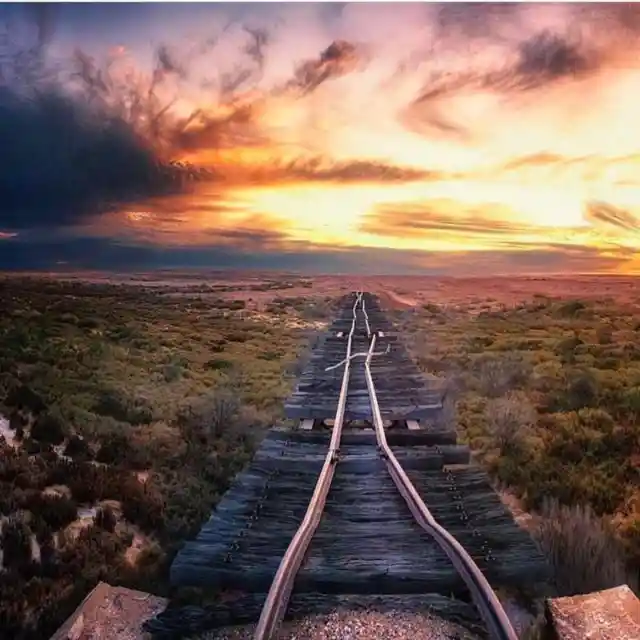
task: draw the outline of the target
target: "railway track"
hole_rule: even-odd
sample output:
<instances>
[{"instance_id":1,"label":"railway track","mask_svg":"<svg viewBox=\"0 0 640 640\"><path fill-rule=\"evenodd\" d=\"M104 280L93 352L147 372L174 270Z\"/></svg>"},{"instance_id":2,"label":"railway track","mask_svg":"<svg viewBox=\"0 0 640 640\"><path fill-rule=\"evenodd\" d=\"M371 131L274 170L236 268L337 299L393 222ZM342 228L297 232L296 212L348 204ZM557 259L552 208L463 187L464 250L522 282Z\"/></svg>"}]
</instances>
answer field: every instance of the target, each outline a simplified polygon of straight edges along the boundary
<instances>
[{"instance_id":1,"label":"railway track","mask_svg":"<svg viewBox=\"0 0 640 640\"><path fill-rule=\"evenodd\" d=\"M171 568L172 584L237 591L244 594L227 603L220 602L206 610L169 608L146 627L160 637L187 637L211 628L256 621L255 640L274 638L282 619L327 611L339 606L384 608L389 605L422 609L459 622L485 636L501 640L518 638L489 581L501 588L548 580L547 566L527 534L517 527L480 470L467 466L470 451L457 443L454 429L420 425L416 420L435 416L442 405L442 389L428 387L373 297L359 293L345 299L325 340L314 354L286 408L300 420L301 429L272 428L258 450L249 468L240 474L196 539L180 550Z\"/></svg>"},{"instance_id":2,"label":"railway track","mask_svg":"<svg viewBox=\"0 0 640 640\"><path fill-rule=\"evenodd\" d=\"M466 584L492 638L496 640L518 640L515 632L499 600L479 568L456 539L438 523L424 503L388 444L371 368L372 359L389 351L376 351L377 333L372 331L362 293L357 293L352 310L353 317L348 335L344 360L340 362L344 371L329 448L310 503L302 523L283 557L261 613L254 636L255 640L272 640L284 616L299 568L321 520L336 468L340 463L340 453L342 430L349 394L351 375L359 383L364 376L376 435L377 451L365 451L361 458L375 469L376 484L368 489L381 497L390 491L383 466L387 467L388 475L406 503L408 509L421 528L435 539L454 565ZM396 524L396 509L380 512L378 523ZM331 557L331 540L324 540L320 531L319 541ZM356 476L350 486L355 501L360 493ZM355 343L368 342L368 349L354 350ZM355 367L352 362L359 357L362 367ZM377 452L386 465L374 458ZM356 524L355 532L348 532L357 536L359 528ZM420 541L416 535L417 549ZM357 394L358 402L363 394Z\"/></svg>"}]
</instances>

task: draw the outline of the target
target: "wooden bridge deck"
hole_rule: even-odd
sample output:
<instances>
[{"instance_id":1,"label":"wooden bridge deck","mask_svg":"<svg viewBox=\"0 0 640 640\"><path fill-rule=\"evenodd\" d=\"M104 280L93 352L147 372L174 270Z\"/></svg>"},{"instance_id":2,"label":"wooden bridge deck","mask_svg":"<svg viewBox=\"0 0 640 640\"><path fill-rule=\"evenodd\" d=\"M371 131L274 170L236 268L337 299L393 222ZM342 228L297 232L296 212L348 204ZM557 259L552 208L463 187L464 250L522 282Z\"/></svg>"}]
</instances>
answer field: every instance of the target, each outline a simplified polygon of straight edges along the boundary
<instances>
[{"instance_id":1,"label":"wooden bridge deck","mask_svg":"<svg viewBox=\"0 0 640 640\"><path fill-rule=\"evenodd\" d=\"M452 593L466 590L447 556L423 530L415 524L379 458L374 444L359 437L360 444L344 444L323 518L296 584L296 591L309 593L356 594ZM327 450L329 434L297 432L291 440L275 430L264 441L249 468L241 474L195 540L186 544L176 557L170 570L173 585L214 587L250 591L268 591L283 553L303 518ZM546 579L547 566L528 534L516 522L490 486L487 474L473 467L445 471L444 464L463 464L469 460L467 447L447 446L394 446L395 453L436 518L464 545L495 587Z\"/></svg>"},{"instance_id":2,"label":"wooden bridge deck","mask_svg":"<svg viewBox=\"0 0 640 640\"><path fill-rule=\"evenodd\" d=\"M380 457L375 434L371 429L344 427L339 457L321 521L296 578L289 614L325 611L330 604L343 601L436 602L440 612L467 606L455 598L468 598L468 590L447 555L412 517ZM176 624L211 627L256 620L285 551L303 519L328 449L332 430L326 427L307 431L280 427L270 429L249 466L237 478L195 540L186 543L173 560L170 575L171 585L233 590L244 595L226 606L220 603L197 616L175 613ZM454 428L431 427L414 430L395 427L387 430L387 442L434 517L463 545L494 588L547 583L550 569L529 535L518 526L491 486L485 472L469 464L469 448L458 444ZM391 421L437 414L442 408L442 393L425 383L373 299L366 300L373 330L386 329L375 350L389 352L373 359L371 368L383 416ZM326 366L338 363L344 355L345 340L334 335L347 330L348 304L329 330L329 337L319 346L287 406L289 417L333 419L342 372L324 372ZM369 420L371 416L362 359L352 361L346 420ZM354 342L354 352L368 350L369 341L360 323ZM169 611L156 623L163 629L172 624Z\"/></svg>"},{"instance_id":3,"label":"wooden bridge deck","mask_svg":"<svg viewBox=\"0 0 640 640\"><path fill-rule=\"evenodd\" d=\"M434 418L442 409L443 390L441 385L426 379L408 355L389 322L383 314L376 299L369 295L366 300L366 306L372 328L384 334L377 341L377 351L390 350L388 354L374 358L371 366L383 419L392 420L421 420ZM325 368L338 363L344 356L347 336L351 325L350 310L347 306L328 329L325 340L313 356L299 380L295 391L285 403L285 417L293 419L330 419L335 416L342 377L342 368L326 372ZM371 420L371 411L364 373L364 359L353 361L345 416L346 420ZM353 352L366 352L369 345L366 334L361 330L354 335Z\"/></svg>"}]
</instances>

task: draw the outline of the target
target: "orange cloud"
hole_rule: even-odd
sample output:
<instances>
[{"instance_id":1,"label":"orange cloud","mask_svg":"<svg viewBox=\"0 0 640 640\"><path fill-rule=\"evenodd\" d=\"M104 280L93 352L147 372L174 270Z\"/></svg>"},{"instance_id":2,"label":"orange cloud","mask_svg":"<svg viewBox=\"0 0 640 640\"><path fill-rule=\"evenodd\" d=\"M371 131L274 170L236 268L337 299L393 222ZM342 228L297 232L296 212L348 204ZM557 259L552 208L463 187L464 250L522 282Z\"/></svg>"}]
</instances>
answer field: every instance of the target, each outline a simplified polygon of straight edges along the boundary
<instances>
[{"instance_id":1,"label":"orange cloud","mask_svg":"<svg viewBox=\"0 0 640 640\"><path fill-rule=\"evenodd\" d=\"M505 218L495 217L501 207L486 206L487 211L483 213L481 208L469 211L460 211L460 205L452 200L436 200L431 202L390 204L382 205L364 219L361 228L363 232L382 236L413 237L427 237L436 232L461 236L473 235L486 237L525 234L533 229L529 226L505 219L508 215L509 211L501 211ZM493 213L493 217L488 217L488 213Z\"/></svg>"},{"instance_id":2,"label":"orange cloud","mask_svg":"<svg viewBox=\"0 0 640 640\"><path fill-rule=\"evenodd\" d=\"M613 228L637 233L640 232L640 219L631 213L607 203L594 201L587 204L586 211L586 216L589 220L611 226Z\"/></svg>"},{"instance_id":3,"label":"orange cloud","mask_svg":"<svg viewBox=\"0 0 640 640\"><path fill-rule=\"evenodd\" d=\"M64 220L74 233L175 247L214 245L246 252L338 247L345 251L404 251L411 265L460 271L470 252L490 268L543 269L543 260L558 268L592 270L633 269L632 253L639 251L638 216L640 209L640 136L634 97L640 76L637 58L640 9L594 5L435 5L349 6L330 12L317 7L280 7L253 19L249 28L230 22L196 44L159 46L147 65L137 43L120 40L106 61L78 52L73 60L74 88L105 121L118 121L150 159L185 161L210 171L202 175L189 166L176 180L183 187L181 195L146 198L136 184L126 191L128 202L114 202L92 216ZM0 217L4 228L15 229L19 216ZM139 171L140 184L148 180L144 169Z\"/></svg>"}]
</instances>

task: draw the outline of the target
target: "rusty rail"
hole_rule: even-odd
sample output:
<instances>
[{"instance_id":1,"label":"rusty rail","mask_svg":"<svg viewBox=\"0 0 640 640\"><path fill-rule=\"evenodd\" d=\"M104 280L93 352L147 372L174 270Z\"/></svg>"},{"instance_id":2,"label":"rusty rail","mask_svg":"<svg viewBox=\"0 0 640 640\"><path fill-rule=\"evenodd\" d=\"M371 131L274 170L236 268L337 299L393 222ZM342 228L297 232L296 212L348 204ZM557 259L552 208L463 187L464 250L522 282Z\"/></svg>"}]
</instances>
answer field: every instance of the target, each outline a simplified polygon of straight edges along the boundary
<instances>
[{"instance_id":1,"label":"rusty rail","mask_svg":"<svg viewBox=\"0 0 640 640\"><path fill-rule=\"evenodd\" d=\"M495 640L519 640L501 604L492 588L476 564L455 537L437 522L423 501L390 448L387 441L370 367L371 358L374 354L377 336L374 334L371 341L369 354L365 363L365 372L377 442L381 455L385 460L392 479L405 500L415 519L426 532L430 534L447 555L469 589L474 602L487 626L490 636ZM363 300L363 312L367 318L365 305Z\"/></svg>"},{"instance_id":2,"label":"rusty rail","mask_svg":"<svg viewBox=\"0 0 640 640\"><path fill-rule=\"evenodd\" d=\"M455 538L435 520L388 445L370 367L372 357L386 352L375 352L377 335L371 331L362 293L358 292L354 303L351 330L348 336L346 358L340 363L345 367L330 445L311 500L301 524L284 554L264 604L254 635L254 640L271 640L286 612L295 578L313 536L319 524L335 470L342 432L352 358L366 354L351 354L353 336L356 324L358 304L362 306L368 336L371 340L365 363L365 372L377 442L380 453L385 460L394 483L405 500L415 519L425 531L430 534L448 556L470 591L474 602L486 624L490 635L495 640L519 640L500 602L486 579L473 560Z\"/></svg>"},{"instance_id":3,"label":"rusty rail","mask_svg":"<svg viewBox=\"0 0 640 640\"><path fill-rule=\"evenodd\" d=\"M328 493L334 474L342 432L349 380L352 343L356 322L358 305L362 303L362 293L358 292L353 308L353 319L347 343L346 357L341 389L329 448L312 497L302 522L287 549L283 557L262 609L254 635L254 640L270 640L274 635L286 611L296 575L308 547L320 521Z\"/></svg>"}]
</instances>

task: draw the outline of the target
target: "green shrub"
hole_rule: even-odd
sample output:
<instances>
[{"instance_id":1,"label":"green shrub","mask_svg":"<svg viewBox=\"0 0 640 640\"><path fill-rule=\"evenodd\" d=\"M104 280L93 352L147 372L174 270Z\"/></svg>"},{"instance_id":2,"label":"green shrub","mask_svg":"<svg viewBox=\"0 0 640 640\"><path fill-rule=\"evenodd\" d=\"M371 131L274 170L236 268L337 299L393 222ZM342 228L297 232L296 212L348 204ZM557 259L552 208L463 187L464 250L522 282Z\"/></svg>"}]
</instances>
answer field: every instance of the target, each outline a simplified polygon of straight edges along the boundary
<instances>
[{"instance_id":1,"label":"green shrub","mask_svg":"<svg viewBox=\"0 0 640 640\"><path fill-rule=\"evenodd\" d=\"M11 517L4 523L0 537L0 546L3 551L3 563L6 568L11 569L11 568L20 569L27 565L31 564L32 559L31 542L31 532L28 526L21 518L15 517Z\"/></svg>"},{"instance_id":2,"label":"green shrub","mask_svg":"<svg viewBox=\"0 0 640 640\"><path fill-rule=\"evenodd\" d=\"M180 422L187 439L198 438L208 439L222 435L224 431L232 427L240 409L240 401L237 395L230 391L215 392L196 400L183 410L180 417Z\"/></svg>"},{"instance_id":3,"label":"green shrub","mask_svg":"<svg viewBox=\"0 0 640 640\"><path fill-rule=\"evenodd\" d=\"M489 397L495 398L509 391L520 387L527 382L530 377L532 370L531 366L519 356L511 355L502 357L488 356L482 357L477 361L475 369L481 393Z\"/></svg>"},{"instance_id":4,"label":"green shrub","mask_svg":"<svg viewBox=\"0 0 640 640\"><path fill-rule=\"evenodd\" d=\"M30 431L31 438L42 443L48 443L52 445L61 445L64 441L67 429L61 417L55 413L49 411L38 415Z\"/></svg>"},{"instance_id":5,"label":"green shrub","mask_svg":"<svg viewBox=\"0 0 640 640\"><path fill-rule=\"evenodd\" d=\"M100 395L93 408L96 413L113 418L118 421L127 423L134 425L147 424L153 420L153 414L152 409L144 398L137 398L133 399L126 396L116 390L105 390Z\"/></svg>"},{"instance_id":6,"label":"green shrub","mask_svg":"<svg viewBox=\"0 0 640 640\"><path fill-rule=\"evenodd\" d=\"M7 396L4 403L9 407L13 407L26 409L34 413L38 413L45 410L46 405L42 397L28 386L23 384L12 389Z\"/></svg>"},{"instance_id":7,"label":"green shrub","mask_svg":"<svg viewBox=\"0 0 640 640\"><path fill-rule=\"evenodd\" d=\"M72 500L64 496L52 495L45 495L38 493L27 505L31 512L36 516L40 517L52 530L57 531L76 520L77 516L77 504Z\"/></svg>"},{"instance_id":8,"label":"green shrub","mask_svg":"<svg viewBox=\"0 0 640 640\"><path fill-rule=\"evenodd\" d=\"M84 460L91 457L91 451L87 442L84 438L74 434L69 439L64 451L64 455L79 460Z\"/></svg>"},{"instance_id":9,"label":"green shrub","mask_svg":"<svg viewBox=\"0 0 640 640\"><path fill-rule=\"evenodd\" d=\"M223 358L215 358L207 361L205 364L205 368L212 370L227 370L233 368L233 363L230 361Z\"/></svg>"}]
</instances>

